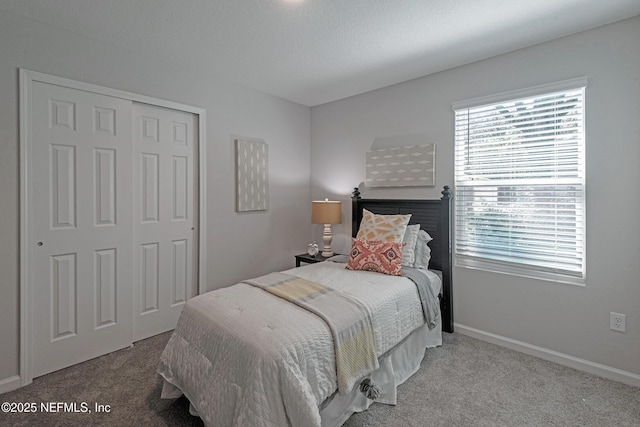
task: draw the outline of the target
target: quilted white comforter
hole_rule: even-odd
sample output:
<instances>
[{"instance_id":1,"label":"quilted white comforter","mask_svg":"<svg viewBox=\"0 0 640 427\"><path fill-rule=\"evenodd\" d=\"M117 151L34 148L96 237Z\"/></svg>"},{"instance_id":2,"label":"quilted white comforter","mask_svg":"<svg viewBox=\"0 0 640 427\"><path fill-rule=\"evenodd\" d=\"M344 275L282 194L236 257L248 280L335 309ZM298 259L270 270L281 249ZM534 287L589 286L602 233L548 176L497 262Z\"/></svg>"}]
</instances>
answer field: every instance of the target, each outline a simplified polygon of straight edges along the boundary
<instances>
[{"instance_id":1,"label":"quilted white comforter","mask_svg":"<svg viewBox=\"0 0 640 427\"><path fill-rule=\"evenodd\" d=\"M334 347L330 330L320 318L304 309L248 284L239 284L204 294L190 300L184 307L177 326L162 355L158 371L167 381L185 394L207 426L320 426L319 405L337 389ZM324 284L353 296L363 302L371 310L378 357L383 354L425 322L415 284L408 279L369 272L346 270L343 264L324 262L286 271L286 273Z\"/></svg>"}]
</instances>

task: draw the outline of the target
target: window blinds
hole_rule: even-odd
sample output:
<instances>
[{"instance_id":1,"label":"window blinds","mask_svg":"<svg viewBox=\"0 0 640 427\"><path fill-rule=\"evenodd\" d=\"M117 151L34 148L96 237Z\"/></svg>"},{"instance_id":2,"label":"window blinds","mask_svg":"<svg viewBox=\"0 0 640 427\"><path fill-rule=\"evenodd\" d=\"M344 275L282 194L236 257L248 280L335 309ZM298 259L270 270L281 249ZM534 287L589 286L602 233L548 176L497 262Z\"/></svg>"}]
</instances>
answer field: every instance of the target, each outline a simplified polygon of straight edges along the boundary
<instances>
[{"instance_id":1,"label":"window blinds","mask_svg":"<svg viewBox=\"0 0 640 427\"><path fill-rule=\"evenodd\" d=\"M576 89L564 90L476 106L455 108L455 184L456 258L460 265L484 267L536 276L555 275L582 279L584 275L584 108L584 86Z\"/></svg>"}]
</instances>

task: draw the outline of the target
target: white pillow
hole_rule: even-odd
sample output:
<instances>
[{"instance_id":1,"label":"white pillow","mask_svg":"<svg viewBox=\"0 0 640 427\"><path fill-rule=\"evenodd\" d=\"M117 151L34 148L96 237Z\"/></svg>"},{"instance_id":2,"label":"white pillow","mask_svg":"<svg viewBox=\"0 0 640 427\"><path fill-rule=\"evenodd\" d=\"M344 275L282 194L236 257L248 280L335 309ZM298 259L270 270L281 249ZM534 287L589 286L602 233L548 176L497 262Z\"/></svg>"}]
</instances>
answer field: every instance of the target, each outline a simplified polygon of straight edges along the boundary
<instances>
[{"instance_id":1,"label":"white pillow","mask_svg":"<svg viewBox=\"0 0 640 427\"><path fill-rule=\"evenodd\" d=\"M427 243L434 239L424 230L420 230L418 233L416 245L415 250L415 257L414 268L428 269L431 254L431 250Z\"/></svg>"},{"instance_id":2,"label":"white pillow","mask_svg":"<svg viewBox=\"0 0 640 427\"><path fill-rule=\"evenodd\" d=\"M408 225L406 229L403 241L404 245L402 249L402 266L413 267L416 259L415 252L416 245L418 238L418 234L420 230L420 224L416 224L414 225Z\"/></svg>"}]
</instances>

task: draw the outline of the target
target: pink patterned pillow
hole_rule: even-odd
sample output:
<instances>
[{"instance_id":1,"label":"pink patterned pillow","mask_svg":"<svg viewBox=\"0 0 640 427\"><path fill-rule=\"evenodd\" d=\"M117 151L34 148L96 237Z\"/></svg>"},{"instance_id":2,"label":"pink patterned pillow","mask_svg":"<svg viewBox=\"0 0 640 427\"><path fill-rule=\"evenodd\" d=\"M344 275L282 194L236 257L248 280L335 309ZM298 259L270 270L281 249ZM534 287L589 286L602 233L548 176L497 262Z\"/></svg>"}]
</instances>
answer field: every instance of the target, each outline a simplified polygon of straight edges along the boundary
<instances>
[{"instance_id":1,"label":"pink patterned pillow","mask_svg":"<svg viewBox=\"0 0 640 427\"><path fill-rule=\"evenodd\" d=\"M353 238L351 250L346 268L353 270L361 270L377 272L390 275L401 275L402 249L402 244L394 242L372 241L364 240Z\"/></svg>"}]
</instances>

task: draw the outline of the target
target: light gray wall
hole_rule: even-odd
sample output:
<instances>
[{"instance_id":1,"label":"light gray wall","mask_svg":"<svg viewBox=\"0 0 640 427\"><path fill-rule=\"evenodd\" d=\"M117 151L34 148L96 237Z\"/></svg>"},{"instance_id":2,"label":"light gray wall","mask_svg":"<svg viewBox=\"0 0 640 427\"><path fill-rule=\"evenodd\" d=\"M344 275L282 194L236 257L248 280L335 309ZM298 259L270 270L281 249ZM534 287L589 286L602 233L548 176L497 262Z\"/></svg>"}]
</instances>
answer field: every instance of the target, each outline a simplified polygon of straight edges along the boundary
<instances>
[{"instance_id":1,"label":"light gray wall","mask_svg":"<svg viewBox=\"0 0 640 427\"><path fill-rule=\"evenodd\" d=\"M640 208L640 17L628 20L350 98L312 108L311 195L317 197L332 189L338 198L348 202L349 190L365 180L365 153L378 141L390 141L385 137L422 134L425 142L436 143L436 188L364 190L363 197L420 198L437 198L443 185L454 186L453 119L451 104L456 101L583 76L590 79L586 94L587 283L583 287L460 268L454 268L454 321L469 327L640 375L640 233L638 225ZM343 252L349 250L350 223L334 227L334 249ZM609 311L627 313L627 334L609 331ZM351 206L346 205L342 211L348 219Z\"/></svg>"},{"instance_id":2,"label":"light gray wall","mask_svg":"<svg viewBox=\"0 0 640 427\"><path fill-rule=\"evenodd\" d=\"M162 62L42 24L10 13L0 11L0 201L0 331L0 380L19 374L19 344L19 100L18 67L108 87L205 108L207 112L207 236L208 254L207 269L209 290L230 285L243 278L251 277L274 270L294 267L294 255L303 251L309 241L310 108L237 86L216 78L213 70L197 70ZM241 136L264 139L269 145L270 175L270 209L266 212L238 214L235 210L233 136Z\"/></svg>"}]
</instances>

